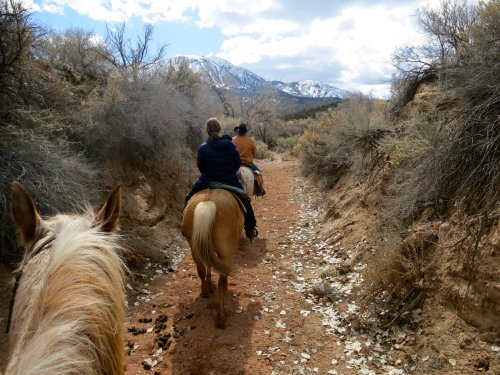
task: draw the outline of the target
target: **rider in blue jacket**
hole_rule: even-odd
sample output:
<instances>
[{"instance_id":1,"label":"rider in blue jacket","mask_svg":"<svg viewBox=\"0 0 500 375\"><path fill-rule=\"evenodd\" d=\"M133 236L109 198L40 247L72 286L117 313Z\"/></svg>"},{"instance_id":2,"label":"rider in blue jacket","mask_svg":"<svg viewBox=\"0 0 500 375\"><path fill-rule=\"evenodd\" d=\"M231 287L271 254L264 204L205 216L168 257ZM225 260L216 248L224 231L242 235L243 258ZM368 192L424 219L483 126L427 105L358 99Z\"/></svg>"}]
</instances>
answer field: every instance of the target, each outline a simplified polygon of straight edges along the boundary
<instances>
[{"instance_id":1,"label":"rider in blue jacket","mask_svg":"<svg viewBox=\"0 0 500 375\"><path fill-rule=\"evenodd\" d=\"M215 118L210 118L206 124L206 130L208 134L208 140L200 145L198 150L197 163L198 168L202 175L193 182L191 191L187 195L185 199L185 204L196 193L204 189L208 188L209 182L213 181L222 182L229 184L243 190L243 187L237 176L237 172L240 166L240 154L230 136L218 136L221 129L219 121ZM245 231L248 238L253 239L257 234L255 217L251 206L249 197L245 195L242 200L247 212L245 216Z\"/></svg>"}]
</instances>

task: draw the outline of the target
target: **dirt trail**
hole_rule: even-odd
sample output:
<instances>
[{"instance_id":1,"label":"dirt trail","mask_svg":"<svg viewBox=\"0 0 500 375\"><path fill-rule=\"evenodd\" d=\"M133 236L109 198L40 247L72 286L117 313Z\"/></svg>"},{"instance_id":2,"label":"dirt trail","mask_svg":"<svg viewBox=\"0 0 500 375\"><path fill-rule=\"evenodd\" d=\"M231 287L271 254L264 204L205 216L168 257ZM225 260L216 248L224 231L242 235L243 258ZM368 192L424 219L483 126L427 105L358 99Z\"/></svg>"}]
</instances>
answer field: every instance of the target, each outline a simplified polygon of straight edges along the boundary
<instances>
[{"instance_id":1,"label":"dirt trail","mask_svg":"<svg viewBox=\"0 0 500 375\"><path fill-rule=\"evenodd\" d=\"M322 267L340 261L325 255L334 251L333 246L328 245L315 235L315 226L319 219L319 210L315 208L314 200L320 197L297 176L298 162L285 160L259 162L264 172L267 195L262 199L256 199L253 204L259 227L259 238L251 244L245 238L241 242L235 261L239 269L238 275L229 279L229 291L226 307L228 313L227 328L223 330L215 328L217 294L205 300L199 297L200 284L186 242L185 257L173 271L155 279L131 309L128 320L128 328L136 331L127 335L132 353L128 358L128 374L259 374L316 373L320 374L357 373L351 365L359 367L365 360L352 364L357 357L348 354L361 352L361 348L348 348L349 341L340 318L341 314L348 314L349 306L342 301L342 295L350 292L349 280L339 287L339 300L345 311L339 311L326 304L313 300L308 292L314 280L318 277ZM164 327L159 333L154 333L154 321L161 315L168 317ZM150 371L145 369L143 360L154 366ZM169 344L164 343L170 333Z\"/></svg>"},{"instance_id":2,"label":"dirt trail","mask_svg":"<svg viewBox=\"0 0 500 375\"><path fill-rule=\"evenodd\" d=\"M256 199L253 204L259 227L259 237L251 245L245 238L241 241L235 262L239 269L238 275L229 279L229 291L226 308L228 314L227 329L216 329L214 322L217 303L217 294L205 300L199 297L199 280L186 243L185 254L187 255L174 272L157 278L149 288L150 298L131 309L127 325L145 329L153 327L155 319L162 314L167 316L166 328L160 332L172 334L170 348L159 354L163 361L152 369L160 374L270 374L276 366L272 361L279 360L293 366L293 360L301 361L300 353L308 350L318 350L308 366L321 368L320 373L326 373L332 358L333 341L317 340L318 336L323 334L321 318L317 313L304 318L299 311L308 307L302 296L294 290L293 283L295 275L287 270L290 260L289 253L279 245L286 242L290 229L298 225L299 206L292 196L292 186L297 164L292 161L261 162L265 172L267 195L262 199ZM128 334L128 339L139 346L129 357L127 374L146 374L152 371L146 371L141 363L158 349L157 334L153 332L138 335ZM142 318L152 318L152 323L138 323ZM295 346L298 354L292 354L288 349Z\"/></svg>"}]
</instances>

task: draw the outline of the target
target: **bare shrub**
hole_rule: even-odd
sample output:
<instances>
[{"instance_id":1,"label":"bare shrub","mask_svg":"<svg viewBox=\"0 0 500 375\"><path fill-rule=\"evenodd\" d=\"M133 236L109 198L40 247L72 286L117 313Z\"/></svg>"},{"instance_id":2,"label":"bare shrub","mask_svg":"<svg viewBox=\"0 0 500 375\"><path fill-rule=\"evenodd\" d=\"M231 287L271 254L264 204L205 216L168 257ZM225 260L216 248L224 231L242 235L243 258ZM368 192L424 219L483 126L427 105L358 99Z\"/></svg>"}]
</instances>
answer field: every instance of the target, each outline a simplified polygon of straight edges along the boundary
<instances>
[{"instance_id":1,"label":"bare shrub","mask_svg":"<svg viewBox=\"0 0 500 375\"><path fill-rule=\"evenodd\" d=\"M497 1L480 2L477 13L477 19L471 27L470 31L472 42L466 46L464 54L466 58L456 75L455 88L463 98L464 102L468 103L472 107L476 106L485 101L498 94L500 83L498 79L500 72L500 42L498 36L500 33L500 3Z\"/></svg>"},{"instance_id":2,"label":"bare shrub","mask_svg":"<svg viewBox=\"0 0 500 375\"><path fill-rule=\"evenodd\" d=\"M298 153L294 152L294 148L298 143L299 138L304 132L304 131L314 120L310 118L306 119L297 119L286 121L282 121L280 120L273 123L272 140L269 146L274 148L278 151L282 152L286 151L298 157Z\"/></svg>"},{"instance_id":3,"label":"bare shrub","mask_svg":"<svg viewBox=\"0 0 500 375\"><path fill-rule=\"evenodd\" d=\"M391 84L391 100L393 108L393 112L396 113L411 101L415 96L419 87L424 83L436 81L437 77L433 68L429 67L429 68L415 74L404 72L394 75Z\"/></svg>"},{"instance_id":4,"label":"bare shrub","mask_svg":"<svg viewBox=\"0 0 500 375\"><path fill-rule=\"evenodd\" d=\"M442 0L439 7L436 10L429 7L420 8L417 12L418 23L423 31L430 39L430 44L435 47L426 49L430 54L429 59L438 64L438 69L444 69L450 65L459 64L461 59L461 52L470 41L469 28L474 23L476 16L476 8L468 4L466 0Z\"/></svg>"},{"instance_id":5,"label":"bare shrub","mask_svg":"<svg viewBox=\"0 0 500 375\"><path fill-rule=\"evenodd\" d=\"M106 58L106 47L103 41L98 38L93 32L76 27L67 29L62 32L57 32L53 30L48 31L43 37L40 45L36 50L37 55L55 66L62 68L70 67L93 78L96 77L104 78L110 70L111 66Z\"/></svg>"},{"instance_id":6,"label":"bare shrub","mask_svg":"<svg viewBox=\"0 0 500 375\"><path fill-rule=\"evenodd\" d=\"M357 170L362 170L365 160L372 160L375 155L377 142L388 130L385 118L386 114L386 106L385 102L368 98L361 95L356 95L339 104L336 109L331 109L321 115L313 122L299 139L298 144L293 150L301 155L301 164L303 173L317 177L329 188L335 185L338 180L355 164Z\"/></svg>"},{"instance_id":7,"label":"bare shrub","mask_svg":"<svg viewBox=\"0 0 500 375\"><path fill-rule=\"evenodd\" d=\"M137 176L144 175L157 179L170 178L177 180L187 162L187 138L192 129L199 129L205 120L201 118L201 114L194 111L190 102L172 86L164 83L160 77L153 77L144 82L125 79L120 75L114 75L109 78L108 85L102 93L95 92L90 96L85 105L82 118L83 125L78 136L86 156L92 160L108 163L114 160L114 166L123 173Z\"/></svg>"},{"instance_id":8,"label":"bare shrub","mask_svg":"<svg viewBox=\"0 0 500 375\"><path fill-rule=\"evenodd\" d=\"M106 27L107 32L106 39L107 53L103 55L111 63L117 68L124 69L130 68L134 74L141 70L144 70L154 65L160 61L166 52L167 44L163 43L159 45L155 52L151 51L154 27L150 24L145 25L142 35L137 35L134 40L130 39L127 35L125 23L115 27Z\"/></svg>"},{"instance_id":9,"label":"bare shrub","mask_svg":"<svg viewBox=\"0 0 500 375\"><path fill-rule=\"evenodd\" d=\"M298 143L299 139L299 138L298 134L294 136L282 137L278 137L276 140L276 150L280 152L287 152L291 154L291 155L298 156L294 151L295 148Z\"/></svg>"},{"instance_id":10,"label":"bare shrub","mask_svg":"<svg viewBox=\"0 0 500 375\"><path fill-rule=\"evenodd\" d=\"M0 113L9 109L12 103L22 103L29 95L29 85L30 81L25 72L25 66L29 60L29 55L41 32L40 28L36 24L32 19L31 15L21 2L13 0L0 0L0 109Z\"/></svg>"},{"instance_id":11,"label":"bare shrub","mask_svg":"<svg viewBox=\"0 0 500 375\"><path fill-rule=\"evenodd\" d=\"M391 324L398 320L403 321L408 318L408 314L424 302L426 291L425 280L432 264L425 259L421 250L403 246L399 239L394 238L380 248L363 274L364 282L357 292L365 315L364 318L370 320L375 319L385 325Z\"/></svg>"},{"instance_id":12,"label":"bare shrub","mask_svg":"<svg viewBox=\"0 0 500 375\"><path fill-rule=\"evenodd\" d=\"M417 21L422 31L428 38L427 44L420 46L406 46L398 48L393 55L393 64L398 70L392 81L392 99L395 111L399 110L412 100L421 84L439 79L443 84L456 74L456 68L461 66L462 60L466 57L464 53L471 40L470 30L476 19L476 7L469 5L467 1L455 0L442 0L436 10L426 6L417 10Z\"/></svg>"},{"instance_id":13,"label":"bare shrub","mask_svg":"<svg viewBox=\"0 0 500 375\"><path fill-rule=\"evenodd\" d=\"M456 121L448 143L443 144L431 166L430 171L436 178L435 188L438 195L448 199L462 201L471 209L488 209L494 206L500 197L500 126L500 83L497 77L500 75L500 43L499 39L500 5L498 1L480 3L475 21L470 30L472 41L466 46L462 63L456 70L455 89L458 93L465 108L462 115Z\"/></svg>"},{"instance_id":14,"label":"bare shrub","mask_svg":"<svg viewBox=\"0 0 500 375\"><path fill-rule=\"evenodd\" d=\"M82 206L84 202L93 200L99 194L99 187L94 183L96 174L94 169L77 157L69 155L57 149L43 138L35 135L30 130L23 130L13 126L7 126L2 129L3 133L0 142L0 191L0 259L12 263L19 260L21 254L15 253L16 245L15 230L10 218L10 182L14 180L19 181L30 190L42 215L52 215L61 211L69 211Z\"/></svg>"},{"instance_id":15,"label":"bare shrub","mask_svg":"<svg viewBox=\"0 0 500 375\"><path fill-rule=\"evenodd\" d=\"M463 116L460 120L460 127L451 141L442 145L430 166L430 173L436 177L434 188L438 196L464 203L467 207L475 210L483 208L490 208L495 206L500 198L500 120L498 109L500 105L500 90L495 96L473 108L471 112Z\"/></svg>"},{"instance_id":16,"label":"bare shrub","mask_svg":"<svg viewBox=\"0 0 500 375\"><path fill-rule=\"evenodd\" d=\"M257 150L256 154L256 158L259 159L265 159L270 157L271 156L271 152L269 150L268 146L264 143L260 141L257 141L256 144L256 150Z\"/></svg>"},{"instance_id":17,"label":"bare shrub","mask_svg":"<svg viewBox=\"0 0 500 375\"><path fill-rule=\"evenodd\" d=\"M171 62L167 69L166 81L170 84L174 85L178 91L190 98L194 98L199 91L204 89L208 92L210 86L203 81L203 76L201 72L194 72L189 68L189 63L186 59L182 59L176 68Z\"/></svg>"}]
</instances>

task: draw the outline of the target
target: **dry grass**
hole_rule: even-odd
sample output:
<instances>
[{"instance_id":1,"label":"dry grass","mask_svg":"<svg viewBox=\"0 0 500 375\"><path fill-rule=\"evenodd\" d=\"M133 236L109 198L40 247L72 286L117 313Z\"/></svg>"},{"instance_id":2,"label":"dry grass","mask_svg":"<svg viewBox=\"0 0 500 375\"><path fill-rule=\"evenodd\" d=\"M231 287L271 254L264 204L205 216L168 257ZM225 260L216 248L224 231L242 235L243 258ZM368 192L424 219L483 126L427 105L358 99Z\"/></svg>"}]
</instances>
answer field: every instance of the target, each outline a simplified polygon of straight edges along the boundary
<instances>
[{"instance_id":1,"label":"dry grass","mask_svg":"<svg viewBox=\"0 0 500 375\"><path fill-rule=\"evenodd\" d=\"M430 173L436 178L435 189L438 195L448 200L461 202L468 208L473 211L483 208L493 208L500 198L500 119L499 115L500 101L500 88L497 93L482 103L476 106L459 120L459 126L451 141L442 145L432 163L430 167Z\"/></svg>"},{"instance_id":2,"label":"dry grass","mask_svg":"<svg viewBox=\"0 0 500 375\"><path fill-rule=\"evenodd\" d=\"M379 321L384 325L388 325L398 321L404 321L406 316L414 309L418 307L424 302L426 291L426 279L431 265L424 257L421 249L413 249L400 243L394 239L392 243L385 244L375 255L363 276L365 281L358 291L358 296L365 319Z\"/></svg>"},{"instance_id":3,"label":"dry grass","mask_svg":"<svg viewBox=\"0 0 500 375\"><path fill-rule=\"evenodd\" d=\"M93 201L99 194L99 187L93 182L96 176L93 169L81 159L64 153L42 138L35 136L30 132L11 127L4 127L2 137L0 141L0 164L2 168L0 172L0 210L1 214L0 223L2 230L0 234L0 259L10 262L18 261L20 254L16 253L16 243L15 232L10 217L10 182L14 180L20 181L31 192L42 215L52 215L61 211L71 211L80 206L86 201Z\"/></svg>"}]
</instances>

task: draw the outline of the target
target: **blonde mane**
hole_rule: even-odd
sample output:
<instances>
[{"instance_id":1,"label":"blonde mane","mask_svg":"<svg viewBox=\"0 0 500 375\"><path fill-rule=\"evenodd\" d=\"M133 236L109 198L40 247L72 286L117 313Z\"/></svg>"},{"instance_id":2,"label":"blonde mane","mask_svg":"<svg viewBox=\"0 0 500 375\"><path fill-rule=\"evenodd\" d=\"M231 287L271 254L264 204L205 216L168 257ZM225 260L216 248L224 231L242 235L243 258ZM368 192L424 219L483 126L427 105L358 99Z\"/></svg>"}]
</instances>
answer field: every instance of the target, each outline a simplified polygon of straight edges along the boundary
<instances>
[{"instance_id":1,"label":"blonde mane","mask_svg":"<svg viewBox=\"0 0 500 375\"><path fill-rule=\"evenodd\" d=\"M27 251L20 267L22 271L14 302L9 335L10 356L5 374L33 375L72 374L96 375L101 374L123 374L124 337L123 332L125 316L124 278L125 266L120 257L115 235L103 232L100 224L95 222L95 213L88 212L82 216L59 215L46 221L40 220L38 231L42 236L34 241L31 251ZM36 248L50 237L55 238L42 249Z\"/></svg>"}]
</instances>

